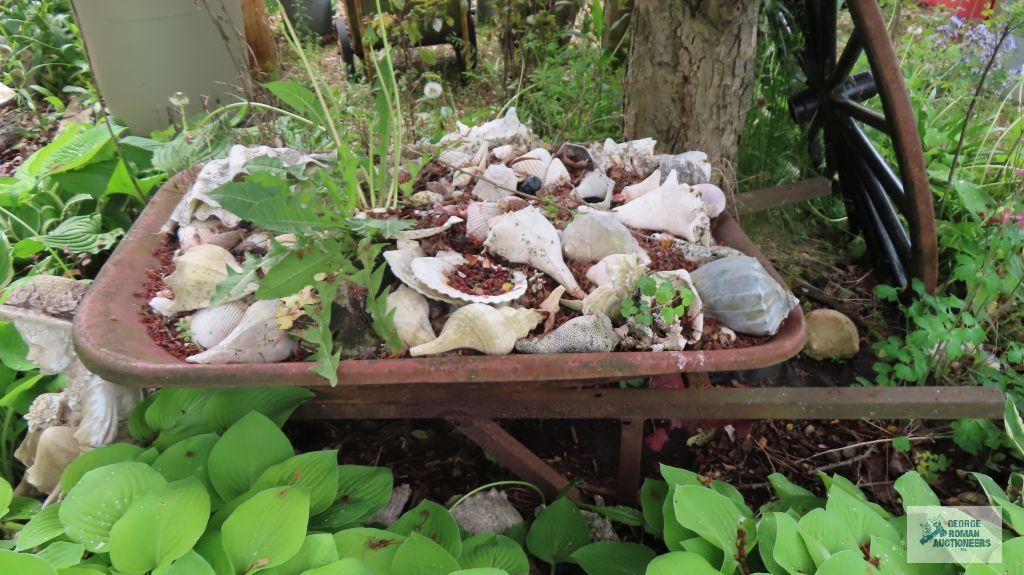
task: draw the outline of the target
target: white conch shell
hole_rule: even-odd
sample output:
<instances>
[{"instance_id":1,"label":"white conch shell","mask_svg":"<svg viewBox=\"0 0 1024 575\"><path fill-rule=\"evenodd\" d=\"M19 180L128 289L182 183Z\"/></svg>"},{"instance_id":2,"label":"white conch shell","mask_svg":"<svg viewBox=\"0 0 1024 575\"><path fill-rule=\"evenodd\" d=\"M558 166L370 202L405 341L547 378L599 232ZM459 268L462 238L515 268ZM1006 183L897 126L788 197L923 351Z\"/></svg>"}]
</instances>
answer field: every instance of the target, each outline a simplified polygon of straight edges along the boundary
<instances>
[{"instance_id":1,"label":"white conch shell","mask_svg":"<svg viewBox=\"0 0 1024 575\"><path fill-rule=\"evenodd\" d=\"M534 338L521 339L514 344L516 351L535 354L562 353L589 353L612 352L620 341L608 317L602 314L594 314L577 317L569 320L550 333Z\"/></svg>"},{"instance_id":2,"label":"white conch shell","mask_svg":"<svg viewBox=\"0 0 1024 575\"><path fill-rule=\"evenodd\" d=\"M703 322L704 313L703 304L697 289L694 284L690 276L689 272L683 269L677 270L663 271L652 274L655 279L671 281L676 288L687 288L693 293L694 299L692 303L686 308L686 314L691 320L691 328L690 332L682 335L688 343L693 344L697 343L702 337L704 320Z\"/></svg>"},{"instance_id":3,"label":"white conch shell","mask_svg":"<svg viewBox=\"0 0 1024 575\"><path fill-rule=\"evenodd\" d=\"M543 188L550 188L571 182L571 177L566 167L560 159L554 158L549 164L542 180Z\"/></svg>"},{"instance_id":4,"label":"white conch shell","mask_svg":"<svg viewBox=\"0 0 1024 575\"><path fill-rule=\"evenodd\" d=\"M661 184L661 174L660 170L654 170L647 178L642 181L625 187L622 191L623 202L629 202L638 198L658 188Z\"/></svg>"},{"instance_id":5,"label":"white conch shell","mask_svg":"<svg viewBox=\"0 0 1024 575\"><path fill-rule=\"evenodd\" d=\"M635 288L636 282L645 272L645 267L639 260L635 254L610 254L586 271L586 278L596 286L611 286L622 298L629 297Z\"/></svg>"},{"instance_id":6,"label":"white conch shell","mask_svg":"<svg viewBox=\"0 0 1024 575\"><path fill-rule=\"evenodd\" d=\"M429 320L429 305L425 297L406 285L402 285L396 290L390 293L387 298L387 308L389 312L393 310L393 322L399 338L406 346L412 347L434 340L436 336Z\"/></svg>"},{"instance_id":7,"label":"white conch shell","mask_svg":"<svg viewBox=\"0 0 1024 575\"><path fill-rule=\"evenodd\" d=\"M399 240L399 249L382 252L383 256L393 274L406 285L423 295L432 299L453 304L461 304L458 300L444 295L429 288L418 279L412 269L412 261L425 255L417 242L406 240Z\"/></svg>"},{"instance_id":8,"label":"white conch shell","mask_svg":"<svg viewBox=\"0 0 1024 575\"><path fill-rule=\"evenodd\" d=\"M727 199L723 190L714 184L706 183L703 183L692 186L692 190L704 203L705 210L709 217L714 218L721 214L725 210Z\"/></svg>"},{"instance_id":9,"label":"white conch shell","mask_svg":"<svg viewBox=\"0 0 1024 575\"><path fill-rule=\"evenodd\" d=\"M547 173L548 168L552 161L552 156L545 148L536 148L517 158L512 161L511 165L519 180L525 180L531 176L535 176L543 182Z\"/></svg>"},{"instance_id":10,"label":"white conch shell","mask_svg":"<svg viewBox=\"0 0 1024 575\"><path fill-rule=\"evenodd\" d=\"M483 174L483 178L479 179L476 185L473 189L473 195L481 200L490 201L496 201L506 196L514 194L517 184L516 172L503 164L492 164L486 168Z\"/></svg>"},{"instance_id":11,"label":"white conch shell","mask_svg":"<svg viewBox=\"0 0 1024 575\"><path fill-rule=\"evenodd\" d=\"M450 216L441 226L419 229L409 229L398 232L394 235L397 239L412 240L419 240L439 234L447 230L453 226L464 221L463 219L457 216Z\"/></svg>"},{"instance_id":12,"label":"white conch shell","mask_svg":"<svg viewBox=\"0 0 1024 575\"><path fill-rule=\"evenodd\" d=\"M509 291L499 295L478 295L462 292L449 285L448 277L454 270L456 266L467 261L460 255L458 259L431 257L422 257L414 259L411 263L412 270L418 280L430 289L463 303L479 303L496 304L510 302L524 295L528 286L525 275L517 271L513 273L514 283Z\"/></svg>"},{"instance_id":13,"label":"white conch shell","mask_svg":"<svg viewBox=\"0 0 1024 575\"><path fill-rule=\"evenodd\" d=\"M295 349L295 344L286 331L278 328L276 313L278 299L256 301L247 309L238 326L217 345L201 353L186 358L190 363L209 364L248 363L271 363L283 361L292 355Z\"/></svg>"},{"instance_id":14,"label":"white conch shell","mask_svg":"<svg viewBox=\"0 0 1024 575\"><path fill-rule=\"evenodd\" d=\"M636 254L640 261L646 263L649 258L628 228L611 213L588 210L576 215L561 233L563 251L566 257L571 260L585 262L598 261L612 254Z\"/></svg>"},{"instance_id":15,"label":"white conch shell","mask_svg":"<svg viewBox=\"0 0 1024 575\"><path fill-rule=\"evenodd\" d=\"M481 242L485 240L490 230L490 222L493 218L502 214L503 210L498 202L482 202L470 201L466 208L466 220L467 236L477 241Z\"/></svg>"},{"instance_id":16,"label":"white conch shell","mask_svg":"<svg viewBox=\"0 0 1024 575\"><path fill-rule=\"evenodd\" d=\"M490 355L505 355L512 351L517 340L526 336L543 318L543 314L535 310L509 307L496 308L480 303L472 303L453 312L442 329L441 334L433 341L411 348L410 353L413 357L438 354L456 349L468 348Z\"/></svg>"},{"instance_id":17,"label":"white conch shell","mask_svg":"<svg viewBox=\"0 0 1024 575\"><path fill-rule=\"evenodd\" d=\"M208 349L220 343L229 333L235 329L241 320L247 308L246 304L236 301L200 310L193 315L189 324L189 331L192 336L192 341L204 349Z\"/></svg>"},{"instance_id":18,"label":"white conch shell","mask_svg":"<svg viewBox=\"0 0 1024 575\"><path fill-rule=\"evenodd\" d=\"M537 207L530 206L521 210L496 217L492 220L490 233L484 245L487 250L508 260L513 263L525 263L547 274L560 284L566 287L567 292L574 297L582 297L584 293L562 258L561 243L558 232Z\"/></svg>"},{"instance_id":19,"label":"white conch shell","mask_svg":"<svg viewBox=\"0 0 1024 575\"><path fill-rule=\"evenodd\" d=\"M704 211L702 202L697 196L691 193L689 186L678 183L674 170L669 175L661 186L635 200L613 209L612 213L628 226L637 229L668 232L693 242L707 244L710 240L710 219Z\"/></svg>"},{"instance_id":20,"label":"white conch shell","mask_svg":"<svg viewBox=\"0 0 1024 575\"><path fill-rule=\"evenodd\" d=\"M238 272L241 268L230 252L219 246L208 244L202 244L193 247L174 259L175 271L163 279L175 295L168 311L173 313L203 308L209 305L217 285L228 277L228 269ZM249 291L237 295L235 299L242 298Z\"/></svg>"},{"instance_id":21,"label":"white conch shell","mask_svg":"<svg viewBox=\"0 0 1024 575\"><path fill-rule=\"evenodd\" d=\"M576 188L575 191L577 197L587 202L590 206L604 210L610 209L615 182L598 169L587 173Z\"/></svg>"}]
</instances>

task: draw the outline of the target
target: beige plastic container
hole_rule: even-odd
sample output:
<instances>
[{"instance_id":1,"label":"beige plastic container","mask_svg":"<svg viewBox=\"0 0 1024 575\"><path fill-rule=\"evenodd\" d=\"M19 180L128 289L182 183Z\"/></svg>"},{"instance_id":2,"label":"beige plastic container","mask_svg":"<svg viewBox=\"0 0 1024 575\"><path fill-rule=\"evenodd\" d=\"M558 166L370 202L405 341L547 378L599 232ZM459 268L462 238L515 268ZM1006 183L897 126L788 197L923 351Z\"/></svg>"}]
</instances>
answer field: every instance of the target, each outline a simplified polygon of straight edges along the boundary
<instances>
[{"instance_id":1,"label":"beige plastic container","mask_svg":"<svg viewBox=\"0 0 1024 575\"><path fill-rule=\"evenodd\" d=\"M145 135L168 126L172 117L169 98L178 91L186 94L191 102L187 110L190 115L202 111L205 102L209 108L234 100L232 94L242 94L248 72L248 58L240 0L72 0L83 38L93 66L95 79L113 115L125 123L134 134Z\"/></svg>"}]
</instances>

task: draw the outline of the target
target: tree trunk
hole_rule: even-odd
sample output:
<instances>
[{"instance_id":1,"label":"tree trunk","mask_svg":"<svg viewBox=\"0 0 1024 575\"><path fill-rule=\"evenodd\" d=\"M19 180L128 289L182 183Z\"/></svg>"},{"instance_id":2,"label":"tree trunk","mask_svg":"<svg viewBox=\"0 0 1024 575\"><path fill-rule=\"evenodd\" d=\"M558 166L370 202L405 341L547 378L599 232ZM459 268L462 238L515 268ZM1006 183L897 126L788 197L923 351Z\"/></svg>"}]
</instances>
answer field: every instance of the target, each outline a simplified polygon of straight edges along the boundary
<instances>
[{"instance_id":1,"label":"tree trunk","mask_svg":"<svg viewBox=\"0 0 1024 575\"><path fill-rule=\"evenodd\" d=\"M628 138L655 137L661 150L673 153L694 150L706 151L713 161L721 159L735 164L742 130L753 93L759 0L635 0L632 16L632 25L625 98L625 133Z\"/></svg>"}]
</instances>

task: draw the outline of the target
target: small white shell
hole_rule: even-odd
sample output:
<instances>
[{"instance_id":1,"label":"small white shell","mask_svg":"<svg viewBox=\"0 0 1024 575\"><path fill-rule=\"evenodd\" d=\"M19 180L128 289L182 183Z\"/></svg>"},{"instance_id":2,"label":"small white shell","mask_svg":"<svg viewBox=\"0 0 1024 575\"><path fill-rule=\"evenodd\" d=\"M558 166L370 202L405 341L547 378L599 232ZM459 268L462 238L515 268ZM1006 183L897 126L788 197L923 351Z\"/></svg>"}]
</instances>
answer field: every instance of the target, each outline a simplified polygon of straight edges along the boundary
<instances>
[{"instance_id":1,"label":"small white shell","mask_svg":"<svg viewBox=\"0 0 1024 575\"><path fill-rule=\"evenodd\" d=\"M411 347L425 343L437 338L429 319L429 305L425 297L406 285L402 285L396 290L390 293L387 298L387 311L393 311L393 322L399 338L406 346Z\"/></svg>"},{"instance_id":2,"label":"small white shell","mask_svg":"<svg viewBox=\"0 0 1024 575\"><path fill-rule=\"evenodd\" d=\"M279 329L276 318L278 299L256 301L247 309L238 326L217 345L201 353L186 358L187 362L203 364L252 363L271 363L283 361L292 355L296 345L285 330Z\"/></svg>"},{"instance_id":3,"label":"small white shell","mask_svg":"<svg viewBox=\"0 0 1024 575\"><path fill-rule=\"evenodd\" d=\"M600 171L596 170L587 173L576 188L575 192L578 198L588 202L590 206L605 210L610 209L615 183L613 180Z\"/></svg>"},{"instance_id":4,"label":"small white shell","mask_svg":"<svg viewBox=\"0 0 1024 575\"><path fill-rule=\"evenodd\" d=\"M622 191L623 202L629 202L638 198L657 188L661 185L661 174L660 170L655 170L652 174L642 181L625 187Z\"/></svg>"},{"instance_id":5,"label":"small white shell","mask_svg":"<svg viewBox=\"0 0 1024 575\"><path fill-rule=\"evenodd\" d=\"M726 208L727 199L723 190L714 184L706 183L692 185L693 192L700 197L704 204L706 213L712 218L718 217Z\"/></svg>"},{"instance_id":6,"label":"small white shell","mask_svg":"<svg viewBox=\"0 0 1024 575\"><path fill-rule=\"evenodd\" d=\"M412 240L419 240L439 234L447 230L457 224L463 222L463 219L456 216L450 216L443 225L428 228L404 230L396 233L395 236L397 239Z\"/></svg>"},{"instance_id":7,"label":"small white shell","mask_svg":"<svg viewBox=\"0 0 1024 575\"><path fill-rule=\"evenodd\" d=\"M193 247L174 259L175 271L164 278L165 283L174 292L174 299L166 311L173 313L203 308L208 306L218 284L228 277L228 269L241 272L241 268L230 252L221 247L210 244L202 244ZM246 294L239 294L239 298Z\"/></svg>"},{"instance_id":8,"label":"small white shell","mask_svg":"<svg viewBox=\"0 0 1024 575\"><path fill-rule=\"evenodd\" d=\"M456 349L468 348L490 355L506 355L512 351L517 340L529 334L543 318L543 314L535 310L509 307L496 308L480 303L472 303L453 312L437 338L430 342L411 348L409 353L414 357L437 354Z\"/></svg>"},{"instance_id":9,"label":"small white shell","mask_svg":"<svg viewBox=\"0 0 1024 575\"><path fill-rule=\"evenodd\" d=\"M499 203L495 202L479 202L471 201L467 206L466 210L467 236L480 242L485 241L490 229L490 221L495 217L501 215L503 211Z\"/></svg>"},{"instance_id":10,"label":"small white shell","mask_svg":"<svg viewBox=\"0 0 1024 575\"><path fill-rule=\"evenodd\" d=\"M225 339L229 333L238 326L247 308L245 304L237 301L227 303L214 307L200 310L193 315L189 324L189 331L192 336L192 341L204 349L208 349L215 346Z\"/></svg>"},{"instance_id":11,"label":"small white shell","mask_svg":"<svg viewBox=\"0 0 1024 575\"><path fill-rule=\"evenodd\" d=\"M465 263L465 259L459 257L459 261L447 258L427 257L421 257L413 260L410 267L418 280L429 289L464 303L479 303L496 304L510 302L524 295L528 286L525 275L517 271L513 273L514 283L512 287L508 292L497 295L476 295L463 292L456 289L449 284L449 276L458 264Z\"/></svg>"},{"instance_id":12,"label":"small white shell","mask_svg":"<svg viewBox=\"0 0 1024 575\"><path fill-rule=\"evenodd\" d=\"M575 297L582 297L584 293L562 258L561 241L557 230L536 207L530 206L521 210L496 217L492 220L490 233L484 245L487 250L508 260L513 263L526 263L550 276L566 288L569 294Z\"/></svg>"},{"instance_id":13,"label":"small white shell","mask_svg":"<svg viewBox=\"0 0 1024 575\"><path fill-rule=\"evenodd\" d=\"M398 249L383 252L383 256L393 274L406 285L423 295L432 299L454 304L460 303L459 301L439 293L429 288L417 278L412 269L412 261L425 255L418 243L407 240L400 240Z\"/></svg>"},{"instance_id":14,"label":"small white shell","mask_svg":"<svg viewBox=\"0 0 1024 575\"><path fill-rule=\"evenodd\" d=\"M513 195L517 184L516 173L510 168L502 164L492 164L484 170L483 178L479 179L473 189L473 195L481 200L490 201L496 201L506 196Z\"/></svg>"},{"instance_id":15,"label":"small white shell","mask_svg":"<svg viewBox=\"0 0 1024 575\"><path fill-rule=\"evenodd\" d=\"M552 156L546 149L540 148L536 148L512 161L511 165L519 180L525 180L531 176L535 176L543 182L545 178L549 165L552 161Z\"/></svg>"},{"instance_id":16,"label":"small white shell","mask_svg":"<svg viewBox=\"0 0 1024 575\"><path fill-rule=\"evenodd\" d=\"M543 185L542 187L546 189L571 182L571 177L567 169L561 160L556 158L551 161L548 166L544 176L542 179Z\"/></svg>"}]
</instances>

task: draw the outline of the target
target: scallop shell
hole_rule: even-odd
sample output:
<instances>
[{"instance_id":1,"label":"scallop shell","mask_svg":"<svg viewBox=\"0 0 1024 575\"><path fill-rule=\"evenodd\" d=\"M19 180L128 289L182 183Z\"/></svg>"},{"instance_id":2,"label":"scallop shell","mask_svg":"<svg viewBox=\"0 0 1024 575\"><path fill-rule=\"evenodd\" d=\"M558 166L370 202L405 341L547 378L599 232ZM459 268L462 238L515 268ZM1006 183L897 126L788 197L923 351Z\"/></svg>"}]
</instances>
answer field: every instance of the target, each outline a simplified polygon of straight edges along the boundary
<instances>
[{"instance_id":1,"label":"scallop shell","mask_svg":"<svg viewBox=\"0 0 1024 575\"><path fill-rule=\"evenodd\" d=\"M501 215L503 211L498 202L480 202L472 201L467 205L466 212L467 234L470 238L481 242L485 241L490 229L490 221L495 217Z\"/></svg>"},{"instance_id":2,"label":"scallop shell","mask_svg":"<svg viewBox=\"0 0 1024 575\"><path fill-rule=\"evenodd\" d=\"M506 196L513 195L516 189L517 184L516 173L510 168L502 164L492 164L486 168L482 178L478 180L476 185L473 189L473 195L481 200L490 201L496 201Z\"/></svg>"},{"instance_id":3,"label":"scallop shell","mask_svg":"<svg viewBox=\"0 0 1024 575\"><path fill-rule=\"evenodd\" d=\"M548 168L552 161L552 156L546 149L540 148L536 148L512 161L511 166L520 181L535 176L543 182L547 173Z\"/></svg>"},{"instance_id":4,"label":"scallop shell","mask_svg":"<svg viewBox=\"0 0 1024 575\"><path fill-rule=\"evenodd\" d=\"M610 286L622 297L627 297L634 291L636 282L644 273L645 267L639 260L635 254L613 254L606 257L587 270L586 276L595 286Z\"/></svg>"},{"instance_id":5,"label":"scallop shell","mask_svg":"<svg viewBox=\"0 0 1024 575\"><path fill-rule=\"evenodd\" d=\"M570 260L584 262L595 262L613 254L636 254L641 261L646 263L649 258L629 229L612 214L590 210L577 214L561 233L562 246L565 256Z\"/></svg>"},{"instance_id":6,"label":"scallop shell","mask_svg":"<svg viewBox=\"0 0 1024 575\"><path fill-rule=\"evenodd\" d=\"M727 199L723 190L717 186L709 183L703 183L692 186L692 191L703 201L705 210L710 218L714 218L720 215L726 208Z\"/></svg>"},{"instance_id":7,"label":"scallop shell","mask_svg":"<svg viewBox=\"0 0 1024 575\"><path fill-rule=\"evenodd\" d=\"M661 184L661 170L655 170L643 181L624 187L621 193L624 202L629 202L638 198L658 188Z\"/></svg>"},{"instance_id":8,"label":"scallop shell","mask_svg":"<svg viewBox=\"0 0 1024 575\"><path fill-rule=\"evenodd\" d=\"M165 311L174 313L208 307L218 284L228 277L228 269L239 272L241 268L230 252L219 246L208 244L202 244L193 247L174 259L175 271L164 278L165 283L174 292L174 298ZM244 296L246 294L239 294L236 299Z\"/></svg>"},{"instance_id":9,"label":"scallop shell","mask_svg":"<svg viewBox=\"0 0 1024 575\"><path fill-rule=\"evenodd\" d=\"M497 295L475 295L460 291L449 285L448 278L458 264L465 263L465 259L460 257L460 261L449 258L427 257L415 258L411 263L412 270L418 280L428 288L441 294L464 303L477 303L498 304L512 301L524 295L528 286L525 275L517 271L513 273L514 283L508 292Z\"/></svg>"},{"instance_id":10,"label":"scallop shell","mask_svg":"<svg viewBox=\"0 0 1024 575\"><path fill-rule=\"evenodd\" d=\"M530 206L521 210L496 217L491 222L491 230L484 245L487 250L513 263L525 263L547 274L564 286L569 294L575 297L582 297L584 293L562 258L561 243L558 232L537 207Z\"/></svg>"},{"instance_id":11,"label":"scallop shell","mask_svg":"<svg viewBox=\"0 0 1024 575\"><path fill-rule=\"evenodd\" d=\"M603 173L595 170L587 173L576 188L575 193L581 199L588 202L590 206L605 210L610 209L615 182Z\"/></svg>"},{"instance_id":12,"label":"scallop shell","mask_svg":"<svg viewBox=\"0 0 1024 575\"><path fill-rule=\"evenodd\" d=\"M402 285L396 290L390 293L387 298L387 308L389 312L393 312L393 322L400 340L408 347L416 346L431 341L436 338L429 316L430 312L429 305L425 297L406 285Z\"/></svg>"},{"instance_id":13,"label":"scallop shell","mask_svg":"<svg viewBox=\"0 0 1024 575\"><path fill-rule=\"evenodd\" d=\"M559 159L555 158L549 163L542 180L543 184L542 188L550 188L569 183L571 182L571 177L563 162Z\"/></svg>"},{"instance_id":14,"label":"scallop shell","mask_svg":"<svg viewBox=\"0 0 1024 575\"><path fill-rule=\"evenodd\" d=\"M296 347L295 341L290 338L287 331L279 329L276 318L277 299L256 301L248 308L237 326L217 345L201 353L186 358L187 362L203 364L256 363L271 363L283 361L292 355Z\"/></svg>"},{"instance_id":15,"label":"scallop shell","mask_svg":"<svg viewBox=\"0 0 1024 575\"><path fill-rule=\"evenodd\" d=\"M453 304L458 304L462 302L432 290L420 281L412 271L412 261L426 255L416 242L403 240L399 242L399 249L382 252L383 256L393 274L406 285L428 298Z\"/></svg>"},{"instance_id":16,"label":"scallop shell","mask_svg":"<svg viewBox=\"0 0 1024 575\"><path fill-rule=\"evenodd\" d=\"M517 340L529 334L543 319L543 314L535 310L508 307L496 308L480 303L472 303L453 312L445 324L439 336L430 342L411 348L409 353L414 357L437 354L456 349L471 349L490 355L506 355L512 351Z\"/></svg>"},{"instance_id":17,"label":"scallop shell","mask_svg":"<svg viewBox=\"0 0 1024 575\"><path fill-rule=\"evenodd\" d=\"M601 313L573 318L549 333L535 338L521 339L514 344L516 351L533 354L568 353L597 353L613 351L619 345L619 338L615 331L609 318Z\"/></svg>"},{"instance_id":18,"label":"scallop shell","mask_svg":"<svg viewBox=\"0 0 1024 575\"><path fill-rule=\"evenodd\" d=\"M673 170L661 186L635 200L613 209L612 213L627 226L637 229L668 232L693 242L707 244L710 240L710 220L703 208L703 202L691 192L689 186L677 182L676 175Z\"/></svg>"},{"instance_id":19,"label":"scallop shell","mask_svg":"<svg viewBox=\"0 0 1024 575\"><path fill-rule=\"evenodd\" d=\"M214 347L226 338L228 334L238 326L247 308L245 304L236 301L227 303L217 306L200 310L193 315L189 324L189 331L192 337L192 341L204 349L208 349Z\"/></svg>"},{"instance_id":20,"label":"scallop shell","mask_svg":"<svg viewBox=\"0 0 1024 575\"><path fill-rule=\"evenodd\" d=\"M428 228L404 230L396 233L395 236L397 239L412 240L418 240L433 236L442 233L455 225L464 221L461 217L451 216L442 225Z\"/></svg>"}]
</instances>

